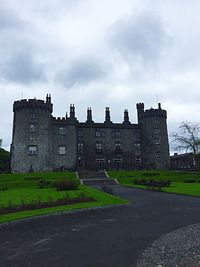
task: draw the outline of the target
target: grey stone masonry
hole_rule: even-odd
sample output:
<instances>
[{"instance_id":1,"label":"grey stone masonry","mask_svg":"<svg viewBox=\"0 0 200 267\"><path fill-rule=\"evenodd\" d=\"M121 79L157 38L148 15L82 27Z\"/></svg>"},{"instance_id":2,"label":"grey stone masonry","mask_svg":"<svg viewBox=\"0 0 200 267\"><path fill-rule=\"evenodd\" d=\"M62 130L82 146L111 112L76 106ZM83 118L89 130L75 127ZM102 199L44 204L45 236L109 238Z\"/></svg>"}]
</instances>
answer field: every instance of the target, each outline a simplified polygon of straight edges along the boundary
<instances>
[{"instance_id":1,"label":"grey stone masonry","mask_svg":"<svg viewBox=\"0 0 200 267\"><path fill-rule=\"evenodd\" d=\"M70 117L66 116L62 118L56 118L52 116L53 108L51 101L51 96L47 94L46 101L34 99L15 101L13 107L14 116L13 125L13 134L11 148L11 168L12 172L25 172L42 171L65 170L76 170L87 169L91 170L128 169L165 169L169 168L169 150L167 128L167 115L166 111L162 109L160 103L157 109L144 110L144 103L137 103L138 123L134 124L129 121L129 116L127 108L124 112L124 120L121 124L112 122L110 111L106 106L105 115L105 121L102 123L94 123L92 116L92 111L91 107L87 109L87 115L86 122L79 122L76 117L74 105L70 105Z\"/></svg>"}]
</instances>

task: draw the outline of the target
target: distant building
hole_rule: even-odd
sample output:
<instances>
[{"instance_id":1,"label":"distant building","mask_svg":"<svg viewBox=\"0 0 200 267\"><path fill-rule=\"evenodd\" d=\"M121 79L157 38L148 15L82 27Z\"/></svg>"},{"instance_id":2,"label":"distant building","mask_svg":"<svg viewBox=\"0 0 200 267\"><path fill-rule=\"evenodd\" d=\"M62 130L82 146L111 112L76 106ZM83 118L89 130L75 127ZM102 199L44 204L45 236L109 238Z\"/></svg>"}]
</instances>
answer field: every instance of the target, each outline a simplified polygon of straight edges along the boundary
<instances>
[{"instance_id":1,"label":"distant building","mask_svg":"<svg viewBox=\"0 0 200 267\"><path fill-rule=\"evenodd\" d=\"M166 111L162 109L160 103L157 109L144 110L144 103L137 103L138 124L132 124L129 120L128 110L124 110L124 119L122 123L113 123L111 119L109 107L105 111L105 121L102 123L95 123L92 118L92 108L87 108L87 118L86 122L79 122L75 115L75 109L74 105L70 105L70 114L62 118L56 118L52 116L53 106L51 102L51 96L47 94L46 101L34 99L15 101L13 108L14 115L13 130L13 134L11 148L11 172L18 172L41 171L64 170L76 170L80 168L84 168L93 170L106 169L166 169L170 167L169 149L166 118L167 120L167 115Z\"/></svg>"},{"instance_id":2,"label":"distant building","mask_svg":"<svg viewBox=\"0 0 200 267\"><path fill-rule=\"evenodd\" d=\"M195 170L196 168L196 166L195 157L193 153L188 153L180 154L174 153L174 155L172 156L170 156L171 166L172 169L177 170Z\"/></svg>"}]
</instances>

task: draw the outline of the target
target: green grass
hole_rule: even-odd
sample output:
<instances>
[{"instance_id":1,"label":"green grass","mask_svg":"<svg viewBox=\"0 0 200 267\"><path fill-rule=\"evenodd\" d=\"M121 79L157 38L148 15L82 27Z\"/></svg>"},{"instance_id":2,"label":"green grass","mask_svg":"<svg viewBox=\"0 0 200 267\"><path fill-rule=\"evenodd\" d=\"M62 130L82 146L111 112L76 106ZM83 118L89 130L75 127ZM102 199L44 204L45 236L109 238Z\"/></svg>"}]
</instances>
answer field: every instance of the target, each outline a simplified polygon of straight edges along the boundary
<instances>
[{"instance_id":1,"label":"green grass","mask_svg":"<svg viewBox=\"0 0 200 267\"><path fill-rule=\"evenodd\" d=\"M10 201L14 204L20 204L22 198L25 203L30 203L34 200L40 199L42 203L43 202L47 202L49 197L50 197L54 200L61 198L65 195L65 192L67 192L70 198L75 198L82 192L86 195L95 199L95 202L91 202L79 203L62 206L23 211L19 212L0 215L0 223L11 221L34 216L51 213L77 209L118 204L125 204L129 202L123 199L97 190L83 185L79 185L78 189L68 191L58 191L54 188L49 188L39 189L37 184L38 180L33 181L31 180L27 180L27 177L41 177L46 180L52 181L64 179L64 178L75 179L75 173L68 172L66 173L46 173L12 174L6 174L0 175L0 186L7 186L9 190L0 191L0 206L8 206Z\"/></svg>"},{"instance_id":2,"label":"green grass","mask_svg":"<svg viewBox=\"0 0 200 267\"><path fill-rule=\"evenodd\" d=\"M160 171L154 170L156 171L110 171L109 173L110 177L114 178L118 178L117 179L121 185L131 186L133 187L142 188L146 188L146 186L136 185L133 182L134 179L161 179L165 180L166 179L170 179L172 183L170 187L166 187L162 189L164 190L162 191L167 192L180 194L200 197L200 172L188 172L166 171ZM184 183L185 178L186 179L194 179L198 182L194 183ZM152 176L146 176L147 172L152 174ZM159 173L159 175L155 174Z\"/></svg>"}]
</instances>

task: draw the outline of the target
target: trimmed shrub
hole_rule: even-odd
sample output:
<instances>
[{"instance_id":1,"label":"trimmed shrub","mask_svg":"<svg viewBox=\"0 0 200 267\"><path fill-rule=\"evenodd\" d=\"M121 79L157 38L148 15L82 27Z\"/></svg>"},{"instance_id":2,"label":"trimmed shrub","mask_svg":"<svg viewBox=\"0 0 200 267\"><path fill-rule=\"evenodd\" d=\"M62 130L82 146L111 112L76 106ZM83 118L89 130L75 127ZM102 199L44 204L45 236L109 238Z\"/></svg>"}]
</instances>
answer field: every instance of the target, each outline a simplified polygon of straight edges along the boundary
<instances>
[{"instance_id":1,"label":"trimmed shrub","mask_svg":"<svg viewBox=\"0 0 200 267\"><path fill-rule=\"evenodd\" d=\"M196 183L196 180L194 179L186 179L185 178L184 183Z\"/></svg>"},{"instance_id":2,"label":"trimmed shrub","mask_svg":"<svg viewBox=\"0 0 200 267\"><path fill-rule=\"evenodd\" d=\"M87 199L91 199L92 201L92 198L88 198L88 197L85 193L81 192L81 194L80 192L77 198L77 200L81 202L85 202L89 200Z\"/></svg>"},{"instance_id":3,"label":"trimmed shrub","mask_svg":"<svg viewBox=\"0 0 200 267\"><path fill-rule=\"evenodd\" d=\"M162 187L169 187L171 183L171 181L169 180L155 180L151 179L147 182L146 187L147 185L147 189L157 190L161 191L162 189Z\"/></svg>"},{"instance_id":4,"label":"trimmed shrub","mask_svg":"<svg viewBox=\"0 0 200 267\"><path fill-rule=\"evenodd\" d=\"M65 180L57 181L53 183L53 188L54 186L57 190L58 191L73 190L77 189L77 187L78 187L80 183L79 180L75 180L74 178L74 180L70 179L70 180L69 179Z\"/></svg>"},{"instance_id":5,"label":"trimmed shrub","mask_svg":"<svg viewBox=\"0 0 200 267\"><path fill-rule=\"evenodd\" d=\"M46 188L51 186L51 182L47 180L41 179L38 183L39 188L41 189Z\"/></svg>"},{"instance_id":6,"label":"trimmed shrub","mask_svg":"<svg viewBox=\"0 0 200 267\"><path fill-rule=\"evenodd\" d=\"M149 186L151 185L163 187L169 187L171 184L171 180L167 179L169 180L164 180L158 179L160 180L156 179L158 180L154 179L134 179L133 183L137 185L142 185L150 187Z\"/></svg>"},{"instance_id":7,"label":"trimmed shrub","mask_svg":"<svg viewBox=\"0 0 200 267\"><path fill-rule=\"evenodd\" d=\"M1 185L0 187L0 191L7 191L8 190L8 186L6 185Z\"/></svg>"},{"instance_id":8,"label":"trimmed shrub","mask_svg":"<svg viewBox=\"0 0 200 267\"><path fill-rule=\"evenodd\" d=\"M159 176L161 174L159 173L155 173L157 172L153 173L155 172L149 173L151 172L147 172L142 174L144 176Z\"/></svg>"},{"instance_id":9,"label":"trimmed shrub","mask_svg":"<svg viewBox=\"0 0 200 267\"><path fill-rule=\"evenodd\" d=\"M139 185L146 185L146 184L148 180L144 179L134 179L133 182L134 184Z\"/></svg>"},{"instance_id":10,"label":"trimmed shrub","mask_svg":"<svg viewBox=\"0 0 200 267\"><path fill-rule=\"evenodd\" d=\"M34 177L25 177L24 180L31 181L43 180L43 178L41 177L36 177L32 176Z\"/></svg>"},{"instance_id":11,"label":"trimmed shrub","mask_svg":"<svg viewBox=\"0 0 200 267\"><path fill-rule=\"evenodd\" d=\"M60 206L61 205L65 205L78 203L85 202L92 202L96 200L90 197L87 197L84 193L80 193L77 197L73 198L71 198L65 194L63 198L57 199L55 199L55 200L50 197L49 197L47 202L41 202L40 196L37 200L34 200L30 203L25 203L23 198L19 206L15 204L11 201L9 201L8 206L4 207L6 206L1 205L0 208L0 215L15 212L26 210L30 210L43 208Z\"/></svg>"}]
</instances>

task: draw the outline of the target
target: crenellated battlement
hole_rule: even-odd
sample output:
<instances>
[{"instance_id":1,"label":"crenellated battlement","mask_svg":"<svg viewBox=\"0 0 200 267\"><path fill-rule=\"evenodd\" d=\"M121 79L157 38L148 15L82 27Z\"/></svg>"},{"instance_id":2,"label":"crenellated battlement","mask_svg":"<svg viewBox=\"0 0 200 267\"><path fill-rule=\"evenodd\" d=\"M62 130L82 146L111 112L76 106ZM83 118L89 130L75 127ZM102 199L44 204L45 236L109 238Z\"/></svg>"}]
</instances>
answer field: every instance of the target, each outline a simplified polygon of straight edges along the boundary
<instances>
[{"instance_id":1,"label":"crenellated battlement","mask_svg":"<svg viewBox=\"0 0 200 267\"><path fill-rule=\"evenodd\" d=\"M145 110L141 115L140 119L146 118L149 117L162 117L166 119L167 117L167 112L164 110L160 109L156 109L150 108L152 109Z\"/></svg>"},{"instance_id":2,"label":"crenellated battlement","mask_svg":"<svg viewBox=\"0 0 200 267\"><path fill-rule=\"evenodd\" d=\"M52 113L53 109L53 104L51 102L49 97L47 97L47 101L35 99L25 99L19 100L14 102L13 109L14 112L21 110L35 110L46 111Z\"/></svg>"},{"instance_id":3,"label":"crenellated battlement","mask_svg":"<svg viewBox=\"0 0 200 267\"><path fill-rule=\"evenodd\" d=\"M144 103L139 103L135 106L137 107L138 115L138 120L140 121L141 119L153 117L162 117L166 119L167 117L167 113L165 109L164 111L161 107L161 105L162 104L158 103L158 108L156 109L152 108L145 110L144 109Z\"/></svg>"},{"instance_id":4,"label":"crenellated battlement","mask_svg":"<svg viewBox=\"0 0 200 267\"><path fill-rule=\"evenodd\" d=\"M52 118L54 122L59 121L66 121L66 118L64 117L52 117Z\"/></svg>"}]
</instances>

